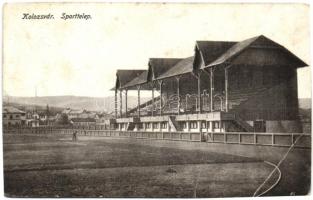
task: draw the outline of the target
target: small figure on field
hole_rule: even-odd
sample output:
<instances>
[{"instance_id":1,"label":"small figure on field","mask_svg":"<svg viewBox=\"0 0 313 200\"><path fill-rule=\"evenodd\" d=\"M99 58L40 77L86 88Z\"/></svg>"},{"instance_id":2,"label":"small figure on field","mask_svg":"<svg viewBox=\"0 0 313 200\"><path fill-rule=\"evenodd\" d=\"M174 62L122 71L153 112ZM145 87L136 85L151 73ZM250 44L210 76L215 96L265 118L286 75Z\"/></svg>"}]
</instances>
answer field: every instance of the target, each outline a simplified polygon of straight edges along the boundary
<instances>
[{"instance_id":1,"label":"small figure on field","mask_svg":"<svg viewBox=\"0 0 313 200\"><path fill-rule=\"evenodd\" d=\"M75 141L77 141L77 131L74 131L73 134L72 140Z\"/></svg>"}]
</instances>

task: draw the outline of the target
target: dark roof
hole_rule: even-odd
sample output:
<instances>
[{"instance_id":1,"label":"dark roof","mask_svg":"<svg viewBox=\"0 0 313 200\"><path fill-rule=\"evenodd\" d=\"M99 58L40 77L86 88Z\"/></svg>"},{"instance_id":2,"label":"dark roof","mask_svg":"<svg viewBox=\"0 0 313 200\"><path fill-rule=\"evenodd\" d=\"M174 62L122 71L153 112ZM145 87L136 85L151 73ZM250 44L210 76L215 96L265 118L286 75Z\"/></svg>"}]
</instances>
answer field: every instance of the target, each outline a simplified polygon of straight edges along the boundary
<instances>
[{"instance_id":1,"label":"dark roof","mask_svg":"<svg viewBox=\"0 0 313 200\"><path fill-rule=\"evenodd\" d=\"M72 118L71 121L74 122L95 122L97 121L93 118Z\"/></svg>"},{"instance_id":2,"label":"dark roof","mask_svg":"<svg viewBox=\"0 0 313 200\"><path fill-rule=\"evenodd\" d=\"M107 118L111 117L111 115L107 113L99 113L95 115L99 118Z\"/></svg>"},{"instance_id":3,"label":"dark roof","mask_svg":"<svg viewBox=\"0 0 313 200\"><path fill-rule=\"evenodd\" d=\"M140 74L140 75L136 77L132 80L123 86L123 88L128 88L134 86L143 84L147 82L147 76L148 72L146 69L145 71Z\"/></svg>"},{"instance_id":4,"label":"dark roof","mask_svg":"<svg viewBox=\"0 0 313 200\"><path fill-rule=\"evenodd\" d=\"M14 107L10 106L7 106L3 108L3 113L7 113L20 114L25 114L25 112Z\"/></svg>"},{"instance_id":5,"label":"dark roof","mask_svg":"<svg viewBox=\"0 0 313 200\"><path fill-rule=\"evenodd\" d=\"M149 80L153 80L158 79L159 76L168 70L182 60L181 58L150 58L149 60L148 67L149 65L148 74L148 78Z\"/></svg>"},{"instance_id":6,"label":"dark roof","mask_svg":"<svg viewBox=\"0 0 313 200\"><path fill-rule=\"evenodd\" d=\"M193 66L194 56L192 56L181 60L175 65L164 73L157 78L158 79L162 79L172 77L178 75L185 74L193 71Z\"/></svg>"},{"instance_id":7,"label":"dark roof","mask_svg":"<svg viewBox=\"0 0 313 200\"><path fill-rule=\"evenodd\" d=\"M145 71L146 70L117 70L116 77L116 86L114 87L119 88L121 88L122 87L135 78Z\"/></svg>"},{"instance_id":8,"label":"dark roof","mask_svg":"<svg viewBox=\"0 0 313 200\"><path fill-rule=\"evenodd\" d=\"M118 70L117 73L116 88L125 88L130 89L137 85L143 85L143 88L149 88L149 84L144 84L150 81L167 78L192 72L198 67L195 62L200 54L203 59L205 65L201 67L203 69L209 67L218 65L230 62L248 48L278 49L293 59L289 62L296 67L303 67L308 65L301 60L284 47L262 35L255 37L240 42L224 41L196 41L196 52L194 56L183 59L179 58L150 58L148 64L149 68L148 71L144 70ZM261 60L262 64L263 60Z\"/></svg>"},{"instance_id":9,"label":"dark roof","mask_svg":"<svg viewBox=\"0 0 313 200\"><path fill-rule=\"evenodd\" d=\"M209 64L215 60L224 53L231 47L237 43L235 42L216 41L196 41L196 46L199 50L200 51L204 61L205 66Z\"/></svg>"},{"instance_id":10,"label":"dark roof","mask_svg":"<svg viewBox=\"0 0 313 200\"><path fill-rule=\"evenodd\" d=\"M308 65L305 63L297 57L284 47L273 41L262 35L259 36L247 39L243 41L237 43L230 48L220 56L214 61L204 67L202 68L204 68L221 64L228 62L237 56L241 53L248 48L252 46L256 46L262 48L277 48L284 51L290 55L294 58L297 64L297 67L303 67Z\"/></svg>"}]
</instances>

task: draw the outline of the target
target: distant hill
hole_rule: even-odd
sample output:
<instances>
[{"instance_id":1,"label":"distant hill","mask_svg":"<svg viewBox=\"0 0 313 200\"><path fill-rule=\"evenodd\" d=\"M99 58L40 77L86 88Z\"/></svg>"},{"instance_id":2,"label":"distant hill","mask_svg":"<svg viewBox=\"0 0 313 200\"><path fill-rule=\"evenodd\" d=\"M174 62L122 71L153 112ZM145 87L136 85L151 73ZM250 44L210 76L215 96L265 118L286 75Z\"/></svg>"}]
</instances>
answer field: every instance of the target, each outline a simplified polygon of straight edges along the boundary
<instances>
[{"instance_id":1,"label":"distant hill","mask_svg":"<svg viewBox=\"0 0 313 200\"><path fill-rule=\"evenodd\" d=\"M114 96L102 97L95 97L73 96L54 96L32 97L14 97L10 96L10 97L6 96L3 100L5 104L7 102L23 105L33 105L44 106L49 105L49 107L63 108L84 109L92 111L104 111L109 113L114 111ZM311 109L311 98L299 98L299 107L303 109ZM128 96L128 107L133 108L137 106L137 96ZM141 98L141 103L150 100L150 98L145 98ZM125 102L123 102L123 109L125 105Z\"/></svg>"},{"instance_id":2,"label":"distant hill","mask_svg":"<svg viewBox=\"0 0 313 200\"><path fill-rule=\"evenodd\" d=\"M311 109L311 98L299 98L299 108L306 109Z\"/></svg>"},{"instance_id":3,"label":"distant hill","mask_svg":"<svg viewBox=\"0 0 313 200\"><path fill-rule=\"evenodd\" d=\"M104 97L95 97L73 96L53 96L31 97L20 97L7 96L3 98L4 103L8 103L7 102L26 105L33 105L44 106L49 105L49 107L67 108L78 109L84 109L92 111L104 111L109 113L114 111L114 96ZM137 106L137 97L133 96L128 96L128 107L131 108ZM141 102L149 101L149 98L142 98ZM125 105L125 102L123 102L123 109Z\"/></svg>"},{"instance_id":4,"label":"distant hill","mask_svg":"<svg viewBox=\"0 0 313 200\"><path fill-rule=\"evenodd\" d=\"M3 102L3 106L12 106L21 110L28 112L34 111L35 110L40 113L46 113L47 111L47 106L45 105L31 105L23 103L4 102ZM52 115L57 115L55 114L59 113L65 109L63 108L51 106L49 106L49 113Z\"/></svg>"}]
</instances>

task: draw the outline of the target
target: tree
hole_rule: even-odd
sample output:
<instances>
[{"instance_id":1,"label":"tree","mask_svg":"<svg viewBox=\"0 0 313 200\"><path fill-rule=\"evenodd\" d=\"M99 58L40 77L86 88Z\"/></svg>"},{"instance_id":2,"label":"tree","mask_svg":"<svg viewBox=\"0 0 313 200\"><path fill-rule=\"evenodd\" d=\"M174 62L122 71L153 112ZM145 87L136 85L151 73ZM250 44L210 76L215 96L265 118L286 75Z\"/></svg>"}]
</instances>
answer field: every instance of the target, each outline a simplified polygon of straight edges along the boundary
<instances>
[{"instance_id":1,"label":"tree","mask_svg":"<svg viewBox=\"0 0 313 200\"><path fill-rule=\"evenodd\" d=\"M69 125L70 123L70 121L67 114L63 113L57 118L56 123L59 125Z\"/></svg>"},{"instance_id":2,"label":"tree","mask_svg":"<svg viewBox=\"0 0 313 200\"><path fill-rule=\"evenodd\" d=\"M48 118L50 114L50 112L49 105L47 103L46 108L46 114Z\"/></svg>"}]
</instances>

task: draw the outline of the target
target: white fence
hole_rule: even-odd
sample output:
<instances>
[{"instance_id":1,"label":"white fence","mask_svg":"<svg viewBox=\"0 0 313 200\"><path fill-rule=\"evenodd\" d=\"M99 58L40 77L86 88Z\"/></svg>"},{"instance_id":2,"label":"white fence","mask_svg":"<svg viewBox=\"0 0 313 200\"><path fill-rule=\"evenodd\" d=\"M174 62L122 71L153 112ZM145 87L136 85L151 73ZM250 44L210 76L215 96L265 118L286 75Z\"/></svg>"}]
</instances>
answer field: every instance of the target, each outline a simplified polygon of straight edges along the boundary
<instances>
[{"instance_id":1,"label":"white fence","mask_svg":"<svg viewBox=\"0 0 313 200\"><path fill-rule=\"evenodd\" d=\"M236 144L251 145L274 146L288 147L297 141L294 147L311 148L311 134L295 133L261 133L239 132L227 132L223 133L213 132L204 133L196 132L158 132L136 131L103 130L99 130L63 128L46 128L27 128L15 129L4 129L4 134L67 134L72 135L76 131L78 135L86 136L119 137L125 137L143 139L173 140L182 141L192 141L213 143Z\"/></svg>"}]
</instances>

